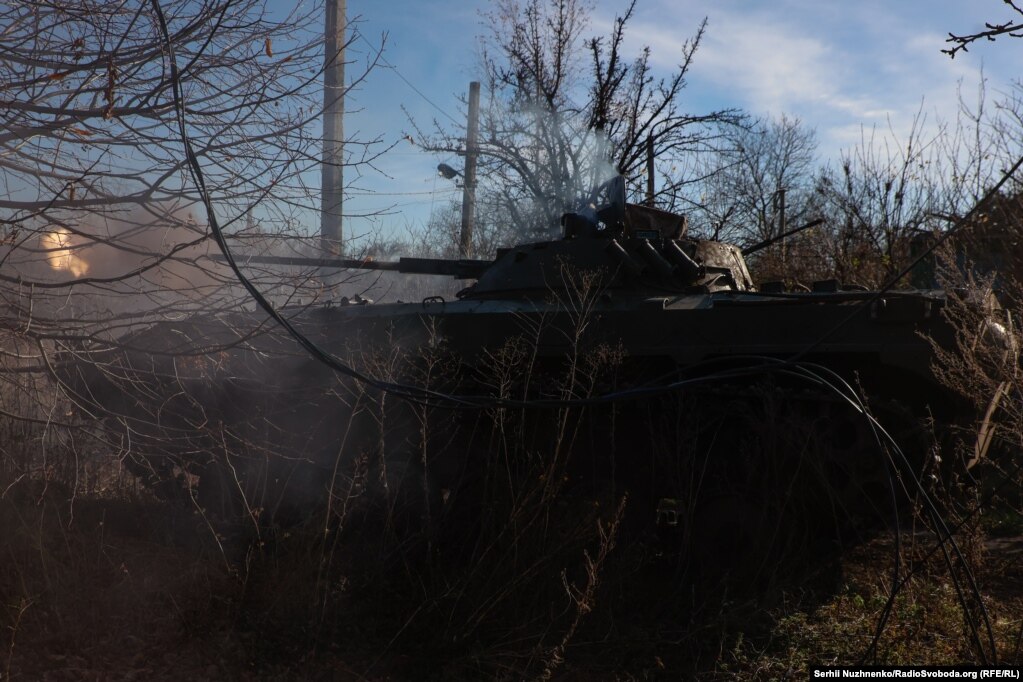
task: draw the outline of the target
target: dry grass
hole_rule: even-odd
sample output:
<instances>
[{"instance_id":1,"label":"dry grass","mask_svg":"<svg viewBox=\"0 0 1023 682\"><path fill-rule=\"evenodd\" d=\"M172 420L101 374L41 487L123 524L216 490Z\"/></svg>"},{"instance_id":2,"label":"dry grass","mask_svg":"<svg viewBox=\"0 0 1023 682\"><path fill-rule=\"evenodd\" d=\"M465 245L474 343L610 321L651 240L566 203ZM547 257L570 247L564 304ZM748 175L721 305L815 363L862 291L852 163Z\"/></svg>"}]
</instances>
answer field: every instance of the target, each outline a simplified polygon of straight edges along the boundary
<instances>
[{"instance_id":1,"label":"dry grass","mask_svg":"<svg viewBox=\"0 0 1023 682\"><path fill-rule=\"evenodd\" d=\"M889 594L893 538L882 536L847 553L840 562L840 585L832 594L794 587L753 598L727 592L682 595L665 582L653 586L671 607L651 614L652 597L636 579L652 580L657 571L628 572L642 546L634 542L598 542L590 559L581 557L560 576L535 576L561 585L565 616L570 624L551 639L542 636L557 620L529 622L516 628L491 628L467 642L439 642L437 612L428 601L417 601L395 572L374 576L354 573L329 582L330 600L321 601L329 585L309 554L317 543L300 533L280 538L273 551L255 552L232 570L226 569L215 544L204 538L201 519L171 504L146 500L79 499L74 521L68 525L68 504L56 487L43 495L0 499L4 569L0 574L3 679L40 680L103 679L107 680L216 679L263 680L336 679L518 679L530 669L544 679L672 679L694 675L707 679L803 679L811 663L856 663L866 655ZM924 559L934 540L922 534L903 553L915 577L900 591L877 647L877 661L893 664L953 664L978 660L947 568L936 554ZM1023 539L988 545L976 568L1001 661L1019 664L1023 598L1019 559L1023 556ZM488 637L512 631L527 638L527 644ZM629 551L633 561L611 561Z\"/></svg>"},{"instance_id":2,"label":"dry grass","mask_svg":"<svg viewBox=\"0 0 1023 682\"><path fill-rule=\"evenodd\" d=\"M822 488L831 451L818 426L838 421L835 405L765 381L737 399L732 387L599 408L567 406L542 413L500 407L456 418L433 407L405 404L361 387L338 384L318 397L345 405L350 423L327 424L344 437L332 469L317 470L331 495L285 523L271 517L246 471L232 468L226 482L242 492L241 518L230 524L193 494L178 503L157 500L122 469L117 450L83 425L29 427L0 421L0 433L15 434L0 464L0 679L212 680L589 679L803 679L811 663L975 663L992 651L972 630L986 608L999 660L1020 663L1023 605L1018 481L995 496L986 478L977 489L933 490L945 518L956 524L964 561L944 562L921 512L903 518L902 577L911 576L889 603L895 545L887 534L864 539L845 527L842 547L823 534L822 509L839 517L863 490ZM527 329L476 367L460 366L433 337L414 362L393 343L360 355L376 376L442 389L457 385L502 397L577 398L607 391L634 368L620 349L588 342L584 333L591 298L582 280L564 309L577 311L572 350L562 363L542 362ZM675 536L659 538L652 511L666 490L683 500L705 500L679 509L682 521ZM236 436L238 450L273 455L265 428ZM66 412L56 395L40 389L20 411ZM977 578L981 599L959 596L969 569ZM766 553L757 554L762 530L773 534Z\"/></svg>"}]
</instances>

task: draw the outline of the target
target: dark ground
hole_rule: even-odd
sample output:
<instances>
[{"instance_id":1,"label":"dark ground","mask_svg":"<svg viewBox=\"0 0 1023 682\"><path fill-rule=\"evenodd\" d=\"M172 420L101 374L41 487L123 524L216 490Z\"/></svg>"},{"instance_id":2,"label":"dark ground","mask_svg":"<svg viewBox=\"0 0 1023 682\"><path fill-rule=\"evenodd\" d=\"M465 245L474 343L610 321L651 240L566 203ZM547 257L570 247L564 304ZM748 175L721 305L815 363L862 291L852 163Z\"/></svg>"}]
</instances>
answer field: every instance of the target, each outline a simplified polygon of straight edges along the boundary
<instances>
[{"instance_id":1,"label":"dark ground","mask_svg":"<svg viewBox=\"0 0 1023 682\"><path fill-rule=\"evenodd\" d=\"M362 599L343 595L359 581L334 578L320 613L301 602L309 593L300 582L316 580L315 566L284 536L249 550L215 536L197 513L145 497L79 498L69 504L62 486L21 482L0 499L3 534L0 543L0 680L366 680L522 678L522 671L549 671L554 679L805 679L809 663L856 663L870 646L891 580L893 536L888 532L842 555L835 585L826 595L796 583L764 599L723 595L715 601L717 614L689 617L676 610L674 622L633 614L619 602L610 616L597 608L565 647L558 665L516 667L520 648L483 641L440 650L429 647L429 624L416 621L417 607L384 587ZM896 600L878 646L878 659L889 663L946 664L979 661L946 565L929 534L904 532L903 557L915 575ZM1001 661L1020 664L1023 627L1023 540L1015 517L990 514L984 529L959 540L977 577Z\"/></svg>"}]
</instances>

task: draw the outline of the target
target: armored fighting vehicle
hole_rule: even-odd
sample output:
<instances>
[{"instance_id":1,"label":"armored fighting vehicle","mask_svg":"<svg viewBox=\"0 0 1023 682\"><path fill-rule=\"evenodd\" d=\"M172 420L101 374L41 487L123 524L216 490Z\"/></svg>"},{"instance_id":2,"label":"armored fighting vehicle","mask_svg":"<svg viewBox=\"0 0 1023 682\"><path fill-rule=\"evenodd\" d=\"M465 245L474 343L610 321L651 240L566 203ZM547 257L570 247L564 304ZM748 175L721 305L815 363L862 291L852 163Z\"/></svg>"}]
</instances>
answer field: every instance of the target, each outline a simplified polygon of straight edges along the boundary
<instances>
[{"instance_id":1,"label":"armored fighting vehicle","mask_svg":"<svg viewBox=\"0 0 1023 682\"><path fill-rule=\"evenodd\" d=\"M245 516L267 522L305 517L311 508L344 506L376 489L390 509L407 508L411 525L430 525L457 509L480 520L498 504L528 504L571 492L569 508L582 500L599 505L628 493L633 527L678 534L697 546L728 535L733 548L763 542L779 524L854 525L889 505L892 486L913 495L919 482L957 475L984 457L991 437L973 408L933 376L934 344L953 348L953 328L943 319L944 292L927 290L869 292L820 281L809 291L757 290L738 246L689 237L683 217L626 202L620 178L603 186L561 221L561 238L501 249L493 260L401 259L397 262L256 258L281 264L447 275L471 282L456 298L376 305L360 298L278 312L293 326L288 333L266 313L230 312L155 323L100 351L66 380L70 391L121 439L130 465L159 495L188 499L213 517Z\"/></svg>"}]
</instances>

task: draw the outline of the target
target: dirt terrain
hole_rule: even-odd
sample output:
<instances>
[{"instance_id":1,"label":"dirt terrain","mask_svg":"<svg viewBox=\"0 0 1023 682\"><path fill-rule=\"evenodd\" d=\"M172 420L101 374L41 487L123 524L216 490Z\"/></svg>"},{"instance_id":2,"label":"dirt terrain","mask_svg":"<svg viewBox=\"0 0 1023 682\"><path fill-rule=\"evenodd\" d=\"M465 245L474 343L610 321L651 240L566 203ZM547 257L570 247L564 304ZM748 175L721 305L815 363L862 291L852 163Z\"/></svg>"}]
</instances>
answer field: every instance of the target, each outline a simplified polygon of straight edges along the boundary
<instances>
[{"instance_id":1,"label":"dirt terrain","mask_svg":"<svg viewBox=\"0 0 1023 682\"><path fill-rule=\"evenodd\" d=\"M366 680L520 678L512 664L493 650L503 643L478 641L445 650L427 648L430 633L415 619L421 608L385 591L352 598L357 578L338 580L335 603L317 611L300 602L309 594L298 582L315 582L315 570L299 545L284 537L246 548L212 532L197 512L146 497L65 499L66 488L36 483L10 487L0 502L2 534L0 680ZM563 660L550 674L555 679L676 679L693 674L706 679L803 679L809 663L857 663L870 648L891 582L894 536L888 532L843 554L834 587L824 594L794 585L756 603L726 597L715 602L718 612L710 618L676 612L674 624L632 616L620 609L609 618L598 611L559 654ZM930 533L902 532L902 574L914 573L891 607L891 615L877 643L878 661L943 664L977 661L978 655L946 567ZM980 588L1000 660L1020 664L1023 623L1023 539L1005 524L958 538Z\"/></svg>"}]
</instances>

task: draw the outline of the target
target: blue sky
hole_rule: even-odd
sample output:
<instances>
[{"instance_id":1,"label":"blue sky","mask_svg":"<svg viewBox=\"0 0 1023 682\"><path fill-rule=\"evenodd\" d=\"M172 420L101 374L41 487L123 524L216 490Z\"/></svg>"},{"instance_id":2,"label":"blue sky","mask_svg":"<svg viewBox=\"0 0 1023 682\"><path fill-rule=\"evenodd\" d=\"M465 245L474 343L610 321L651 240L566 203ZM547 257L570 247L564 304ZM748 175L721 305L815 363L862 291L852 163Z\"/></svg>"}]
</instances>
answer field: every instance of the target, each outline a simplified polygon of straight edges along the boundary
<instances>
[{"instance_id":1,"label":"blue sky","mask_svg":"<svg viewBox=\"0 0 1023 682\"><path fill-rule=\"evenodd\" d=\"M930 126L954 113L959 85L972 98L983 76L990 96L1007 91L1023 73L1023 39L978 44L952 60L941 53L947 33L980 30L984 22L1011 19L1000 0L862 0L854 3L822 0L639 0L628 36L627 54L631 55L647 44L652 50L652 64L666 73L678 60L682 43L707 16L708 29L691 71L686 106L693 113L734 106L759 115L789 114L816 129L822 158L835 158L874 126L904 136L919 111ZM346 134L364 138L378 136L394 142L412 131L406 111L427 129L435 118L446 124L466 118L462 101L469 81L478 78L478 37L483 31L480 14L492 5L484 0L348 0L349 19L357 20L362 40L347 58L363 61L370 45L386 34L384 60L395 68L380 67L349 97ZM376 163L381 173L368 171L358 180L346 207L346 214L391 208L393 212L370 221L351 219L347 232L355 235L375 228L401 233L405 224L425 222L432 207L461 195L434 171L439 160L459 165L457 157L443 159L403 140ZM606 34L616 13L624 9L625 1L597 0L587 35Z\"/></svg>"}]
</instances>

